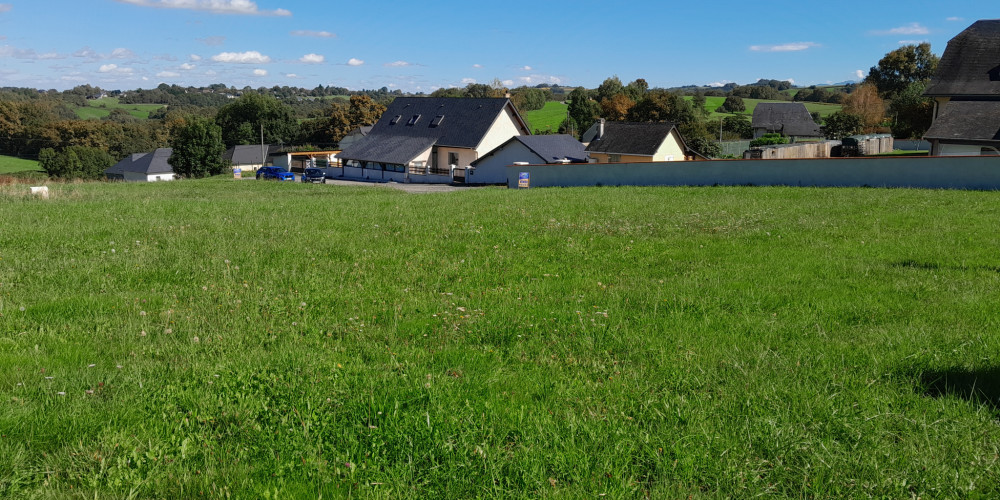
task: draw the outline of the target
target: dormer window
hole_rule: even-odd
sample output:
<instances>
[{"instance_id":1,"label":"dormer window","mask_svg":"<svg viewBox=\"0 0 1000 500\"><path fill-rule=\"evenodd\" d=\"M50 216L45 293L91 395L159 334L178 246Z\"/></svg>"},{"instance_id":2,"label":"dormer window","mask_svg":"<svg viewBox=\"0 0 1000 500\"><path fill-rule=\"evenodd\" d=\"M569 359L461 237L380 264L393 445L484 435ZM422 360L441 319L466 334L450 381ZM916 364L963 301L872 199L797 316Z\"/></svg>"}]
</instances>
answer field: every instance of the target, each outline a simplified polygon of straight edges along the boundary
<instances>
[{"instance_id":1,"label":"dormer window","mask_svg":"<svg viewBox=\"0 0 1000 500\"><path fill-rule=\"evenodd\" d=\"M414 114L407 123L408 126L412 126L416 124L422 115L416 114Z\"/></svg>"},{"instance_id":2,"label":"dormer window","mask_svg":"<svg viewBox=\"0 0 1000 500\"><path fill-rule=\"evenodd\" d=\"M444 115L438 115L431 121L430 125L431 127L435 127L439 126L442 122L444 118Z\"/></svg>"},{"instance_id":3,"label":"dormer window","mask_svg":"<svg viewBox=\"0 0 1000 500\"><path fill-rule=\"evenodd\" d=\"M394 125L398 123L401 119L402 117L401 115L397 115L390 121L390 125Z\"/></svg>"}]
</instances>

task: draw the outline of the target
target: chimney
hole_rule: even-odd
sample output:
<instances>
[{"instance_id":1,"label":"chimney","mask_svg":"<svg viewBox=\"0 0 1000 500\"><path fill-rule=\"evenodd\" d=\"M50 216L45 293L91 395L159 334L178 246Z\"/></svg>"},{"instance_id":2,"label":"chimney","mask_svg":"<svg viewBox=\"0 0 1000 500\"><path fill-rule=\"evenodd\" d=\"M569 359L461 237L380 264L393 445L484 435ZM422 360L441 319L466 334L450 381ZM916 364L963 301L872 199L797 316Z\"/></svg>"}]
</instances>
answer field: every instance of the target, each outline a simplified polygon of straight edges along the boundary
<instances>
[{"instance_id":1,"label":"chimney","mask_svg":"<svg viewBox=\"0 0 1000 500\"><path fill-rule=\"evenodd\" d=\"M603 138L604 134L605 124L605 120L604 118L600 118L598 122L598 127L597 134L595 140L600 140Z\"/></svg>"}]
</instances>

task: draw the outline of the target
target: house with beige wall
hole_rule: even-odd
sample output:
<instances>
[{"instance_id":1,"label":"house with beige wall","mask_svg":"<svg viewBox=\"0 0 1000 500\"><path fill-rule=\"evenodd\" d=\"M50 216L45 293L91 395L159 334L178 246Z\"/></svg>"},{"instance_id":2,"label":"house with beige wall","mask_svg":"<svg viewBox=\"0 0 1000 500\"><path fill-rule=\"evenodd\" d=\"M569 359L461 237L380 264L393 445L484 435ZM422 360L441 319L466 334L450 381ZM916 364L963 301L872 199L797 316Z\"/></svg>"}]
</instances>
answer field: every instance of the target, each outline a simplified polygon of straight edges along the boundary
<instances>
[{"instance_id":1,"label":"house with beige wall","mask_svg":"<svg viewBox=\"0 0 1000 500\"><path fill-rule=\"evenodd\" d=\"M950 40L924 95L934 98L935 102L932 126L924 135L924 139L931 141L931 156L967 156L1000 155L1000 20L979 20Z\"/></svg>"},{"instance_id":2,"label":"house with beige wall","mask_svg":"<svg viewBox=\"0 0 1000 500\"><path fill-rule=\"evenodd\" d=\"M450 98L402 97L394 100L368 134L346 147L338 154L345 178L424 183L452 182L455 170L461 171L481 157L515 136L531 134L529 129L508 98Z\"/></svg>"},{"instance_id":3,"label":"house with beige wall","mask_svg":"<svg viewBox=\"0 0 1000 500\"><path fill-rule=\"evenodd\" d=\"M602 119L584 134L584 143L588 143L586 150L590 156L590 161L596 163L632 163L703 160L705 158L688 147L674 124L667 122L608 122Z\"/></svg>"}]
</instances>

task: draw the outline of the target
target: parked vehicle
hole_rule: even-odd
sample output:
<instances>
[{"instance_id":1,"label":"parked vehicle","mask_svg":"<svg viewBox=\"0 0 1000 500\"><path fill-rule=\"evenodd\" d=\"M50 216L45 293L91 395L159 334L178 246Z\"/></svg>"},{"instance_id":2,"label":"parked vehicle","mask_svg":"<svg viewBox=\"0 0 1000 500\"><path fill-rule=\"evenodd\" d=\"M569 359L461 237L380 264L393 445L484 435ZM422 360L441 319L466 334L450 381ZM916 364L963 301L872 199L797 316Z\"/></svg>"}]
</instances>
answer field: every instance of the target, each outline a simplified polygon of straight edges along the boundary
<instances>
[{"instance_id":1,"label":"parked vehicle","mask_svg":"<svg viewBox=\"0 0 1000 500\"><path fill-rule=\"evenodd\" d=\"M301 178L302 183L324 183L326 178L326 173L323 169L317 168L306 168Z\"/></svg>"},{"instance_id":2,"label":"parked vehicle","mask_svg":"<svg viewBox=\"0 0 1000 500\"><path fill-rule=\"evenodd\" d=\"M256 177L259 180L265 180L272 179L282 181L294 181L295 179L294 174L279 167L270 166L272 167L263 167L257 170Z\"/></svg>"}]
</instances>

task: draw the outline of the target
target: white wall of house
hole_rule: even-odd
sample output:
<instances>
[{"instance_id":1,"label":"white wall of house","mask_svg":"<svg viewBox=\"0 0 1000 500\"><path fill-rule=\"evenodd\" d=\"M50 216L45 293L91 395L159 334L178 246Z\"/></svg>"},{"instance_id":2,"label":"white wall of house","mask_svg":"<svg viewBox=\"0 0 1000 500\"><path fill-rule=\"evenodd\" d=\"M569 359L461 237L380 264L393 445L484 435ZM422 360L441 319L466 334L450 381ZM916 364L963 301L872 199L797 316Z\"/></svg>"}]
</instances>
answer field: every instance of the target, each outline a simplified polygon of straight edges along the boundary
<instances>
[{"instance_id":1,"label":"white wall of house","mask_svg":"<svg viewBox=\"0 0 1000 500\"><path fill-rule=\"evenodd\" d=\"M148 174L136 172L124 172L124 180L128 182L146 182L169 181L174 180L178 177L173 173Z\"/></svg>"},{"instance_id":2,"label":"white wall of house","mask_svg":"<svg viewBox=\"0 0 1000 500\"><path fill-rule=\"evenodd\" d=\"M544 160L519 141L513 141L500 150L494 150L492 154L480 159L475 168L467 171L466 184L495 184L507 182L507 166L520 162L525 162L531 164L545 164Z\"/></svg>"},{"instance_id":3,"label":"white wall of house","mask_svg":"<svg viewBox=\"0 0 1000 500\"><path fill-rule=\"evenodd\" d=\"M956 144L938 144L939 150L937 154L939 156L978 156L982 155L982 146L978 145Z\"/></svg>"},{"instance_id":4,"label":"white wall of house","mask_svg":"<svg viewBox=\"0 0 1000 500\"><path fill-rule=\"evenodd\" d=\"M503 113L499 114L487 133L480 142L476 148L476 156L470 162L491 151L498 147L514 136L525 135L523 130L519 127L519 122L512 111L511 106L506 106ZM466 163L461 166L469 165Z\"/></svg>"},{"instance_id":5,"label":"white wall of house","mask_svg":"<svg viewBox=\"0 0 1000 500\"><path fill-rule=\"evenodd\" d=\"M685 152L683 147L677 130L673 129L657 150L653 157L653 161L685 161Z\"/></svg>"}]
</instances>

